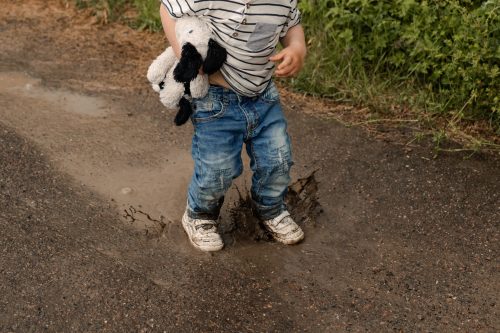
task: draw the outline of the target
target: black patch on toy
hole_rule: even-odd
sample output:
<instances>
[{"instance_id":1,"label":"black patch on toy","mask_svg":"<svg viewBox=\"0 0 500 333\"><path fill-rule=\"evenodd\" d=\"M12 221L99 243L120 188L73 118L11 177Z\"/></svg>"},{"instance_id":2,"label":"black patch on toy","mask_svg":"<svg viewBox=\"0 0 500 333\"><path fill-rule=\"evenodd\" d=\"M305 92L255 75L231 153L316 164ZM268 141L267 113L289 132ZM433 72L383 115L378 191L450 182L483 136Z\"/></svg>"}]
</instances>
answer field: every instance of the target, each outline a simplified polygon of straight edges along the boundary
<instances>
[{"instance_id":1,"label":"black patch on toy","mask_svg":"<svg viewBox=\"0 0 500 333\"><path fill-rule=\"evenodd\" d=\"M190 91L190 86L189 82L185 82L184 84L184 88L185 92L184 96L180 99L179 104L179 110L176 115L174 121L174 123L178 126L180 126L187 122L187 121L190 117L192 113L192 109Z\"/></svg>"},{"instance_id":2,"label":"black patch on toy","mask_svg":"<svg viewBox=\"0 0 500 333\"><path fill-rule=\"evenodd\" d=\"M179 62L174 70L174 79L178 82L189 82L195 79L199 72L199 70L203 63L203 60L201 55L192 44L188 43L183 45L181 55Z\"/></svg>"},{"instance_id":3,"label":"black patch on toy","mask_svg":"<svg viewBox=\"0 0 500 333\"><path fill-rule=\"evenodd\" d=\"M208 44L208 49L207 56L203 64L203 69L204 73L208 74L212 74L216 72L221 68L227 57L227 51L214 40L210 38Z\"/></svg>"},{"instance_id":4,"label":"black patch on toy","mask_svg":"<svg viewBox=\"0 0 500 333\"><path fill-rule=\"evenodd\" d=\"M175 117L174 121L177 126L180 126L187 122L187 121L190 117L192 112L192 108L191 103L189 100L184 97L182 97L179 102L179 110Z\"/></svg>"}]
</instances>

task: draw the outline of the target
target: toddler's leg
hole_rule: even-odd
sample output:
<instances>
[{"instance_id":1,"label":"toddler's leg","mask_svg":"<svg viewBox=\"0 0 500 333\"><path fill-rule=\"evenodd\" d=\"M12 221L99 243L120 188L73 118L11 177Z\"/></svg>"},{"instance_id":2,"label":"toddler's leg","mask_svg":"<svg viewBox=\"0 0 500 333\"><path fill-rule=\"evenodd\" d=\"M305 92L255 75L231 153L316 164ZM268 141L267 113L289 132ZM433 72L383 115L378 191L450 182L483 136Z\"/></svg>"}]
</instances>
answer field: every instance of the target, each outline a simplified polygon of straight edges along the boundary
<instances>
[{"instance_id":1,"label":"toddler's leg","mask_svg":"<svg viewBox=\"0 0 500 333\"><path fill-rule=\"evenodd\" d=\"M253 171L252 186L251 192L257 214L263 225L271 234L275 240L285 244L296 244L304 238L304 233L291 217L284 204L284 199L290 180L289 174L292 161L290 142L287 132L287 125L280 105L278 92L272 83L261 96L255 106L260 121L251 139L247 144L247 151L251 159L251 167Z\"/></svg>"},{"instance_id":2,"label":"toddler's leg","mask_svg":"<svg viewBox=\"0 0 500 333\"><path fill-rule=\"evenodd\" d=\"M251 194L256 208L256 212L262 220L272 219L278 216L286 210L284 199L290 179L290 168L293 164L292 159L290 141L287 131L287 124L278 100L273 103L268 104L262 103L256 108L264 108L263 112L259 112L260 122L251 141L247 142L247 152L251 159L251 168L253 172Z\"/></svg>"},{"instance_id":3,"label":"toddler's leg","mask_svg":"<svg viewBox=\"0 0 500 333\"><path fill-rule=\"evenodd\" d=\"M239 176L242 171L241 152L243 141L243 134L242 127L232 114L231 105L223 106L216 102L207 113L200 109L200 103L194 117L195 131L192 142L192 154L194 162L194 173L188 191L188 216L194 219L205 219L214 220L218 218L224 195L230 186L233 179ZM226 108L224 115L213 119L214 114L222 111L218 107ZM204 113L212 118L204 118Z\"/></svg>"}]
</instances>

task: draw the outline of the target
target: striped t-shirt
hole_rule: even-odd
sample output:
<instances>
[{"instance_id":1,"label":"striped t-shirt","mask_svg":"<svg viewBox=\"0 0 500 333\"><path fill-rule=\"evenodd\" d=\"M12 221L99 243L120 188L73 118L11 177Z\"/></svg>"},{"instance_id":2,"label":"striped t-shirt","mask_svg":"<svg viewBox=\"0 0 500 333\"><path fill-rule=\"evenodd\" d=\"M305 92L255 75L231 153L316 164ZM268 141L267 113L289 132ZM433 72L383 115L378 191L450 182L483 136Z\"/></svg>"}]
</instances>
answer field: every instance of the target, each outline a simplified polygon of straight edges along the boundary
<instances>
[{"instance_id":1,"label":"striped t-shirt","mask_svg":"<svg viewBox=\"0 0 500 333\"><path fill-rule=\"evenodd\" d=\"M207 21L213 34L215 40L226 49L228 55L225 63L221 69L222 75L235 92L247 96L255 96L262 92L267 86L272 77L275 64L268 59L274 52L280 38L284 37L289 29L300 22L300 14L297 8L297 0L221 0L217 1L201 0L161 0L169 13L174 18L179 18L183 16L197 16Z\"/></svg>"}]
</instances>

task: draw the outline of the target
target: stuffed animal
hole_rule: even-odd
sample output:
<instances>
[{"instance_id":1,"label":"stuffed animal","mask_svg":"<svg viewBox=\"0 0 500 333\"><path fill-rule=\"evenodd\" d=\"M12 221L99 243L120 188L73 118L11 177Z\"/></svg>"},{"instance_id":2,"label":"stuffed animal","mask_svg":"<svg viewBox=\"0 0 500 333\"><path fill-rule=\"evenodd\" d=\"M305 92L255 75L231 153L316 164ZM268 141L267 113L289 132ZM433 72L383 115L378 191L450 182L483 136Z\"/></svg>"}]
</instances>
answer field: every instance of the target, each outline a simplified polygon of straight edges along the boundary
<instances>
[{"instance_id":1,"label":"stuffed animal","mask_svg":"<svg viewBox=\"0 0 500 333\"><path fill-rule=\"evenodd\" d=\"M178 107L179 109L175 117L174 121L177 126L184 124L189 118L192 113L191 98L201 98L207 94L209 85L208 75L217 72L226 60L227 51L211 38L211 32L207 24L199 18L193 17L185 17L176 20L176 38L182 50L180 59L176 58L173 49L169 47L153 61L148 70L147 77L155 91L159 92L161 103L171 109ZM201 67L204 75L199 74Z\"/></svg>"}]
</instances>

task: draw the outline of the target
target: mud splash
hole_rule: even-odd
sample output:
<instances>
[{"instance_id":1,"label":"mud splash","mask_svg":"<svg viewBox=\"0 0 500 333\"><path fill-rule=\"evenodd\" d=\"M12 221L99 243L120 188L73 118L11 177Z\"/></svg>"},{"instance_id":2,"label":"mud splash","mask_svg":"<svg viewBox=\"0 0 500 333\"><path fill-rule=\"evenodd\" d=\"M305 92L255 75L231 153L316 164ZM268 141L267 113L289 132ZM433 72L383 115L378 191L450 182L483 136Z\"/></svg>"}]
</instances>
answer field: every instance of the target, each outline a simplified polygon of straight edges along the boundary
<instances>
[{"instance_id":1,"label":"mud splash","mask_svg":"<svg viewBox=\"0 0 500 333\"><path fill-rule=\"evenodd\" d=\"M305 177L300 178L289 186L286 198L286 203L291 215L299 225L311 224L315 224L317 218L322 211L322 209L318 201L318 183L315 177L316 170ZM248 189L241 189L236 187L238 198L229 209L229 221L223 227L223 233L234 233L238 239L252 239L255 241L271 241L272 237L261 226L258 220L253 213L252 201Z\"/></svg>"}]
</instances>

